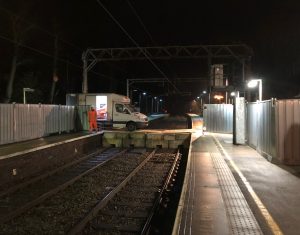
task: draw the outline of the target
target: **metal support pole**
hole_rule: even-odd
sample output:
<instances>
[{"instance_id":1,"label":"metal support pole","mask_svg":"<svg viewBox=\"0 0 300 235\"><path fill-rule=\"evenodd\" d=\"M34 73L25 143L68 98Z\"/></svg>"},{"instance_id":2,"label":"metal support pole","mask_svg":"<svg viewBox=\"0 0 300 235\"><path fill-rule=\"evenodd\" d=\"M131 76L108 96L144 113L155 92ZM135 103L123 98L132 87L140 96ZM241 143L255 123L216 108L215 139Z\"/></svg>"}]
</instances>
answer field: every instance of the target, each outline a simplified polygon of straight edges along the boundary
<instances>
[{"instance_id":1,"label":"metal support pole","mask_svg":"<svg viewBox=\"0 0 300 235\"><path fill-rule=\"evenodd\" d=\"M262 79L259 79L259 101L262 101Z\"/></svg>"},{"instance_id":2,"label":"metal support pole","mask_svg":"<svg viewBox=\"0 0 300 235\"><path fill-rule=\"evenodd\" d=\"M82 56L83 64L83 76L82 91L84 94L88 93L88 89L87 76L87 71L88 73L87 66L87 60L86 58L87 52L83 52Z\"/></svg>"},{"instance_id":3,"label":"metal support pole","mask_svg":"<svg viewBox=\"0 0 300 235\"><path fill-rule=\"evenodd\" d=\"M155 112L154 111L154 97L152 97L151 100L151 113Z\"/></svg>"},{"instance_id":4,"label":"metal support pole","mask_svg":"<svg viewBox=\"0 0 300 235\"><path fill-rule=\"evenodd\" d=\"M209 89L208 93L209 91L209 95L208 99L209 98L208 102L210 105L211 101L211 92L212 88L211 90L213 84L213 80L211 79L213 79L211 75L211 55L208 55L208 71Z\"/></svg>"},{"instance_id":5,"label":"metal support pole","mask_svg":"<svg viewBox=\"0 0 300 235\"><path fill-rule=\"evenodd\" d=\"M139 111L141 112L141 93L139 93L139 108L140 110Z\"/></svg>"},{"instance_id":6,"label":"metal support pole","mask_svg":"<svg viewBox=\"0 0 300 235\"><path fill-rule=\"evenodd\" d=\"M23 103L26 104L26 92L24 87L23 90Z\"/></svg>"},{"instance_id":7,"label":"metal support pole","mask_svg":"<svg viewBox=\"0 0 300 235\"><path fill-rule=\"evenodd\" d=\"M126 82L126 92L128 98L129 96L129 79L127 79ZM131 99L133 98L131 97L130 97Z\"/></svg>"},{"instance_id":8,"label":"metal support pole","mask_svg":"<svg viewBox=\"0 0 300 235\"><path fill-rule=\"evenodd\" d=\"M244 85L245 79L245 61L243 58L242 63L242 79Z\"/></svg>"},{"instance_id":9,"label":"metal support pole","mask_svg":"<svg viewBox=\"0 0 300 235\"><path fill-rule=\"evenodd\" d=\"M146 115L148 112L148 98L146 94L145 98L146 104Z\"/></svg>"}]
</instances>

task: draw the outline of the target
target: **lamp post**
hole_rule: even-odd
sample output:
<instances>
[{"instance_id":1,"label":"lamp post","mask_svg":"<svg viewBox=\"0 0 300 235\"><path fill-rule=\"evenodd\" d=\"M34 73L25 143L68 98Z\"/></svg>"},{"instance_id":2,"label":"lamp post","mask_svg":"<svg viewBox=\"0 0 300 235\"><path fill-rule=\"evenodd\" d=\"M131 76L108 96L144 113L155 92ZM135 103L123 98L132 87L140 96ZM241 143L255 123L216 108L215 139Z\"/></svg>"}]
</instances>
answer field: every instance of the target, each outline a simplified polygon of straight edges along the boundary
<instances>
[{"instance_id":1,"label":"lamp post","mask_svg":"<svg viewBox=\"0 0 300 235\"><path fill-rule=\"evenodd\" d=\"M257 87L258 84L259 88L259 101L262 101L262 79L252 79L248 81L247 85L250 89L251 88Z\"/></svg>"},{"instance_id":2,"label":"lamp post","mask_svg":"<svg viewBox=\"0 0 300 235\"><path fill-rule=\"evenodd\" d=\"M152 98L152 111L153 113L157 112L156 109L156 103L157 97L156 96Z\"/></svg>"},{"instance_id":3,"label":"lamp post","mask_svg":"<svg viewBox=\"0 0 300 235\"><path fill-rule=\"evenodd\" d=\"M145 109L145 113L147 113L147 93L145 92L142 93L143 97L146 97L144 98L146 99L143 98L144 101L145 99Z\"/></svg>"},{"instance_id":4,"label":"lamp post","mask_svg":"<svg viewBox=\"0 0 300 235\"><path fill-rule=\"evenodd\" d=\"M201 101L201 110L203 106L203 98L202 97L207 93L204 89L204 91L202 91L202 93L200 97L201 98L200 103Z\"/></svg>"},{"instance_id":5,"label":"lamp post","mask_svg":"<svg viewBox=\"0 0 300 235\"><path fill-rule=\"evenodd\" d=\"M203 96L207 94L206 90L203 90L201 94L198 96L197 95L197 100L200 100L200 112L202 113L203 112L203 108L205 101Z\"/></svg>"},{"instance_id":6,"label":"lamp post","mask_svg":"<svg viewBox=\"0 0 300 235\"><path fill-rule=\"evenodd\" d=\"M23 88L23 103L26 104L26 92L34 92L34 89L28 88Z\"/></svg>"},{"instance_id":7,"label":"lamp post","mask_svg":"<svg viewBox=\"0 0 300 235\"><path fill-rule=\"evenodd\" d=\"M160 104L161 110L162 113L163 109L163 99L160 99L158 104L159 104ZM159 109L159 105L158 105L158 109Z\"/></svg>"},{"instance_id":8,"label":"lamp post","mask_svg":"<svg viewBox=\"0 0 300 235\"><path fill-rule=\"evenodd\" d=\"M203 104L203 96L207 93L205 90L201 92L203 93L201 94L198 96L197 95L197 100L200 100L200 105L202 108Z\"/></svg>"}]
</instances>

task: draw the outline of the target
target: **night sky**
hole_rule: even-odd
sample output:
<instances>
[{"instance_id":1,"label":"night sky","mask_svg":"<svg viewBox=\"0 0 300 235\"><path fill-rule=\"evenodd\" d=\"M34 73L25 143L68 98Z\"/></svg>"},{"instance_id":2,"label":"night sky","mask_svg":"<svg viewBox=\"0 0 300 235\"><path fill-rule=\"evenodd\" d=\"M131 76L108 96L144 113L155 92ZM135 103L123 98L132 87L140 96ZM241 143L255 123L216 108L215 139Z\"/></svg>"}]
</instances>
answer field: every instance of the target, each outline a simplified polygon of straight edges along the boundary
<instances>
[{"instance_id":1,"label":"night sky","mask_svg":"<svg viewBox=\"0 0 300 235\"><path fill-rule=\"evenodd\" d=\"M11 67L14 41L12 23L12 16L19 17L18 28L22 38L20 45L19 62L16 73L12 98L12 102L22 102L22 87L34 87L36 91L31 98L31 102L49 103L49 91L52 83L54 48L55 35L58 39L58 52L57 73L60 80L56 83L54 102L64 104L66 92L81 92L82 72L81 53L88 48L134 47L135 45L112 19L103 8L102 4L140 46L194 45L209 44L235 44L244 43L253 49L254 55L251 61L251 72L253 77L263 78L264 100L272 97L281 98L294 98L300 91L300 1L243 1L239 0L225 1L188 1L166 0L139 1L121 0L104 0L68 1L64 0L44 1L33 0L23 1L10 1L1 1L0 8L0 53L1 57L0 68L0 101L4 96ZM98 63L89 74L89 92L112 92L125 94L126 78L139 78L162 77L148 61L131 61L129 62L109 62ZM202 61L188 61L154 61L171 80L177 77L202 77L206 72ZM164 92L165 87L159 88L149 85L136 87L155 95ZM188 87L181 87L185 91L191 89L193 95L207 88L201 82Z\"/></svg>"}]
</instances>

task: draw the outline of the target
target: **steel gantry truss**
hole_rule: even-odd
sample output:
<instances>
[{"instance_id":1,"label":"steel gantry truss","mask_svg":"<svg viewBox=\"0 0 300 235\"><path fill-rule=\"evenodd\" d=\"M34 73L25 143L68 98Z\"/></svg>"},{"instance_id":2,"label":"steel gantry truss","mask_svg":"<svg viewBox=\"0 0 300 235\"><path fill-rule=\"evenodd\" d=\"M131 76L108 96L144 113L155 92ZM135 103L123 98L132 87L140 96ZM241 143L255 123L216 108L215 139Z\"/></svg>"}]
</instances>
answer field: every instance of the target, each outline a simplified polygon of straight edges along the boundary
<instances>
[{"instance_id":1,"label":"steel gantry truss","mask_svg":"<svg viewBox=\"0 0 300 235\"><path fill-rule=\"evenodd\" d=\"M82 55L83 65L83 83L82 87L83 93L88 93L88 86L87 77L88 73L93 67L93 66L99 62L106 61L144 60L151 59L188 59L207 58L209 69L211 65L211 60L215 58L232 59L236 60L241 63L243 71L243 81L244 79L244 74L245 66L249 63L252 56L253 56L253 52L251 48L244 44L234 44L232 45L204 45L182 46L149 47L118 48L87 49Z\"/></svg>"},{"instance_id":2,"label":"steel gantry truss","mask_svg":"<svg viewBox=\"0 0 300 235\"><path fill-rule=\"evenodd\" d=\"M160 83L161 84L167 84L168 82L168 80L162 77L163 78L145 78L127 79L126 82L126 94L128 97L132 97L130 93L131 87L133 84L137 84L141 83L145 84L146 83L152 83L156 84ZM176 78L176 82L185 83L193 83L199 81L199 80L203 81L207 78L193 77L195 78ZM191 95L191 92L180 92L180 95Z\"/></svg>"}]
</instances>

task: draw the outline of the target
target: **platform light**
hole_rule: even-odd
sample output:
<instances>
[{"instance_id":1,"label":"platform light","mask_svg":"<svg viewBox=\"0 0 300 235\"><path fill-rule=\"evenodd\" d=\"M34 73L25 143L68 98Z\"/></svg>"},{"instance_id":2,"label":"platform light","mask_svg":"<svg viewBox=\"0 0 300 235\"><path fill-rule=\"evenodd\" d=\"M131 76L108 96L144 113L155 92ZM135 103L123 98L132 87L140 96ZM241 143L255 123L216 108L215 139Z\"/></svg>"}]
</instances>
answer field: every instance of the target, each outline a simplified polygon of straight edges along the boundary
<instances>
[{"instance_id":1,"label":"platform light","mask_svg":"<svg viewBox=\"0 0 300 235\"><path fill-rule=\"evenodd\" d=\"M250 80L247 84L247 85L249 88L253 88L257 86L258 82L257 80Z\"/></svg>"},{"instance_id":2,"label":"platform light","mask_svg":"<svg viewBox=\"0 0 300 235\"><path fill-rule=\"evenodd\" d=\"M23 88L23 103L26 104L26 92L34 92L35 90L31 88Z\"/></svg>"},{"instance_id":3,"label":"platform light","mask_svg":"<svg viewBox=\"0 0 300 235\"><path fill-rule=\"evenodd\" d=\"M259 86L259 101L263 100L262 99L262 79L252 79L248 81L247 84L248 88L254 88L258 86Z\"/></svg>"}]
</instances>

